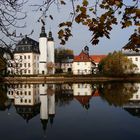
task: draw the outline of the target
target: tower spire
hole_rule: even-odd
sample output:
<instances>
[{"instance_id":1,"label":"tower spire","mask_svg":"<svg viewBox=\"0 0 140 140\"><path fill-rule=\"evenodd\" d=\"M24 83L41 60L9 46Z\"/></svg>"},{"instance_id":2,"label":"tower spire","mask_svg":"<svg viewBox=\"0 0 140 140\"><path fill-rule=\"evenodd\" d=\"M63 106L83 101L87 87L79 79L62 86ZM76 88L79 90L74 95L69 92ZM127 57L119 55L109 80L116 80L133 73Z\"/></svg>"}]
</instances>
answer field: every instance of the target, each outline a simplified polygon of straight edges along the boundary
<instances>
[{"instance_id":1,"label":"tower spire","mask_svg":"<svg viewBox=\"0 0 140 140\"><path fill-rule=\"evenodd\" d=\"M40 20L42 24L41 30L40 37L47 37L47 35L45 31L45 16L46 18L45 13L44 11L40 19Z\"/></svg>"},{"instance_id":2,"label":"tower spire","mask_svg":"<svg viewBox=\"0 0 140 140\"><path fill-rule=\"evenodd\" d=\"M52 36L52 32L50 30L48 36L48 41L54 41L53 37Z\"/></svg>"}]
</instances>

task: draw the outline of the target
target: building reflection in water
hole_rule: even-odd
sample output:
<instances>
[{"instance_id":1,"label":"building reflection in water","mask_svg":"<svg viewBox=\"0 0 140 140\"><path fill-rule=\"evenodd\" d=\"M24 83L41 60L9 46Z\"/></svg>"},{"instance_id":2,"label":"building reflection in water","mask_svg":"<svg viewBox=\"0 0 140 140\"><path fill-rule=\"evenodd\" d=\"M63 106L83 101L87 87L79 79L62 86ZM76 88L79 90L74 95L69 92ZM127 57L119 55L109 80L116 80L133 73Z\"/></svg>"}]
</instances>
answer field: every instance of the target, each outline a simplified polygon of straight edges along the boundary
<instances>
[{"instance_id":1,"label":"building reflection in water","mask_svg":"<svg viewBox=\"0 0 140 140\"><path fill-rule=\"evenodd\" d=\"M39 88L38 85L28 84L19 84L17 85L10 85L10 86L7 93L8 98L13 100L14 104L15 107L18 114L24 118L27 122L31 119L38 114L39 114L40 102L39 92Z\"/></svg>"},{"instance_id":2,"label":"building reflection in water","mask_svg":"<svg viewBox=\"0 0 140 140\"><path fill-rule=\"evenodd\" d=\"M73 94L75 99L78 100L83 107L83 108L88 109L89 109L90 105L90 101L93 96L99 96L99 94L96 86L92 86L91 84L83 83L79 83L77 84L73 84L72 88L73 86Z\"/></svg>"},{"instance_id":3,"label":"building reflection in water","mask_svg":"<svg viewBox=\"0 0 140 140\"><path fill-rule=\"evenodd\" d=\"M140 117L140 83L136 83L135 82L134 87L136 91L133 95L132 98L131 97L127 104L126 104L122 107L132 115L135 116Z\"/></svg>"},{"instance_id":4,"label":"building reflection in water","mask_svg":"<svg viewBox=\"0 0 140 140\"><path fill-rule=\"evenodd\" d=\"M49 119L52 126L53 122L53 120L55 116L55 85L53 84L40 84L39 86L40 96L40 100L41 104L40 109L40 117L44 132L45 132L47 127L48 121Z\"/></svg>"},{"instance_id":5,"label":"building reflection in water","mask_svg":"<svg viewBox=\"0 0 140 140\"><path fill-rule=\"evenodd\" d=\"M17 85L10 85L8 89L7 95L9 99L13 100L14 105L18 114L24 118L27 122L38 114L40 113L40 118L44 132L46 130L47 126L48 120L50 120L50 123L53 124L53 120L55 115L55 85L53 84L47 84L49 85L43 84L21 84Z\"/></svg>"},{"instance_id":6,"label":"building reflection in water","mask_svg":"<svg viewBox=\"0 0 140 140\"><path fill-rule=\"evenodd\" d=\"M92 85L88 83L76 83L72 84L55 84L57 85L51 84L26 84L10 85L10 86L7 93L8 98L13 100L14 105L18 114L20 114L27 122L35 116L40 113L40 117L42 125L45 131L48 123L49 122L52 126L55 115L55 105L62 106L67 105L74 99L75 99L81 104L84 109L89 109L90 107L90 102L92 98L96 96L100 96L103 100L105 100L111 105L122 107L127 111L133 115L135 115L140 116L140 85L139 83L135 84L127 83L122 84L116 83L109 84L107 83L100 86L94 84Z\"/></svg>"}]
</instances>

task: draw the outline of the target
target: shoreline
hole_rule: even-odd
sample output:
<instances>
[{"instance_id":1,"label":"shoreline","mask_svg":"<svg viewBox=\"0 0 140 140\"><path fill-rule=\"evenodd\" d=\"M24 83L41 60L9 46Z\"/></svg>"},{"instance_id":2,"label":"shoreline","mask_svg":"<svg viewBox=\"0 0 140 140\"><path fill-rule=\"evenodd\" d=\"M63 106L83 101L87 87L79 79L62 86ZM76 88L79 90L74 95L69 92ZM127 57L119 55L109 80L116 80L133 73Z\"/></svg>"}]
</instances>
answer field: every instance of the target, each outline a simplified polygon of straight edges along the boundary
<instances>
[{"instance_id":1,"label":"shoreline","mask_svg":"<svg viewBox=\"0 0 140 140\"><path fill-rule=\"evenodd\" d=\"M104 77L83 76L85 77L81 76L73 76L69 77L63 76L56 76L58 77L53 76L49 77L51 76L45 76L31 77L33 76L28 77L24 76L25 77L5 77L1 78L0 83L8 83L6 84L10 83L14 84L23 83L23 84L28 83L26 84L31 83L36 84L41 83L39 84L48 83L75 83L96 82L116 82L114 81L119 82L140 82L140 77L131 76L130 78L130 76L124 77L108 77L102 76Z\"/></svg>"}]
</instances>

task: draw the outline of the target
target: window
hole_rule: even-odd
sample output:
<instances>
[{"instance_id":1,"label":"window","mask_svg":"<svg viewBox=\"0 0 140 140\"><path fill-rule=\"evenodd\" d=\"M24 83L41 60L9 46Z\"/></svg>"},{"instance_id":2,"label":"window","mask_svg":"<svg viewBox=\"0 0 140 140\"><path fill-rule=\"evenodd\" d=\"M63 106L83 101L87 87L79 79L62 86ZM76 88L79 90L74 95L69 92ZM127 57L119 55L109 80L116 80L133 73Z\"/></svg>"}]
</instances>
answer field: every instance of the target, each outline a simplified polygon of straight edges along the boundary
<instances>
[{"instance_id":1,"label":"window","mask_svg":"<svg viewBox=\"0 0 140 140\"><path fill-rule=\"evenodd\" d=\"M80 88L80 84L78 84L78 88Z\"/></svg>"},{"instance_id":2,"label":"window","mask_svg":"<svg viewBox=\"0 0 140 140\"><path fill-rule=\"evenodd\" d=\"M29 98L29 103L31 103L31 100Z\"/></svg>"},{"instance_id":3,"label":"window","mask_svg":"<svg viewBox=\"0 0 140 140\"><path fill-rule=\"evenodd\" d=\"M138 95L136 95L137 100L138 99Z\"/></svg>"},{"instance_id":4,"label":"window","mask_svg":"<svg viewBox=\"0 0 140 140\"><path fill-rule=\"evenodd\" d=\"M26 63L24 63L24 67L26 67Z\"/></svg>"},{"instance_id":5,"label":"window","mask_svg":"<svg viewBox=\"0 0 140 140\"><path fill-rule=\"evenodd\" d=\"M30 63L28 63L28 67L30 67Z\"/></svg>"},{"instance_id":6,"label":"window","mask_svg":"<svg viewBox=\"0 0 140 140\"><path fill-rule=\"evenodd\" d=\"M138 58L135 58L135 61L138 61Z\"/></svg>"},{"instance_id":7,"label":"window","mask_svg":"<svg viewBox=\"0 0 140 140\"><path fill-rule=\"evenodd\" d=\"M24 73L26 73L26 70L24 70Z\"/></svg>"},{"instance_id":8,"label":"window","mask_svg":"<svg viewBox=\"0 0 140 140\"><path fill-rule=\"evenodd\" d=\"M24 59L26 59L26 56L24 56Z\"/></svg>"},{"instance_id":9,"label":"window","mask_svg":"<svg viewBox=\"0 0 140 140\"><path fill-rule=\"evenodd\" d=\"M24 94L27 95L27 94L26 90Z\"/></svg>"},{"instance_id":10,"label":"window","mask_svg":"<svg viewBox=\"0 0 140 140\"><path fill-rule=\"evenodd\" d=\"M30 74L30 70L28 70L29 75Z\"/></svg>"},{"instance_id":11,"label":"window","mask_svg":"<svg viewBox=\"0 0 140 140\"><path fill-rule=\"evenodd\" d=\"M23 100L23 99L21 99L20 101L22 104Z\"/></svg>"},{"instance_id":12,"label":"window","mask_svg":"<svg viewBox=\"0 0 140 140\"><path fill-rule=\"evenodd\" d=\"M28 55L28 59L30 59L30 55Z\"/></svg>"},{"instance_id":13,"label":"window","mask_svg":"<svg viewBox=\"0 0 140 140\"><path fill-rule=\"evenodd\" d=\"M85 69L85 73L87 73L87 69Z\"/></svg>"},{"instance_id":14,"label":"window","mask_svg":"<svg viewBox=\"0 0 140 140\"><path fill-rule=\"evenodd\" d=\"M25 103L27 103L27 99L25 99Z\"/></svg>"},{"instance_id":15,"label":"window","mask_svg":"<svg viewBox=\"0 0 140 140\"><path fill-rule=\"evenodd\" d=\"M78 68L78 74L80 74L80 70Z\"/></svg>"},{"instance_id":16,"label":"window","mask_svg":"<svg viewBox=\"0 0 140 140\"><path fill-rule=\"evenodd\" d=\"M77 62L77 65L79 65L79 62Z\"/></svg>"},{"instance_id":17,"label":"window","mask_svg":"<svg viewBox=\"0 0 140 140\"><path fill-rule=\"evenodd\" d=\"M29 83L28 85L29 89L31 87Z\"/></svg>"},{"instance_id":18,"label":"window","mask_svg":"<svg viewBox=\"0 0 140 140\"><path fill-rule=\"evenodd\" d=\"M28 95L31 95L31 91L30 92L29 90Z\"/></svg>"},{"instance_id":19,"label":"window","mask_svg":"<svg viewBox=\"0 0 140 140\"><path fill-rule=\"evenodd\" d=\"M86 65L87 65L86 61L85 64Z\"/></svg>"},{"instance_id":20,"label":"window","mask_svg":"<svg viewBox=\"0 0 140 140\"><path fill-rule=\"evenodd\" d=\"M22 64L20 62L20 67L22 67Z\"/></svg>"},{"instance_id":21,"label":"window","mask_svg":"<svg viewBox=\"0 0 140 140\"><path fill-rule=\"evenodd\" d=\"M20 59L22 59L22 56L20 56Z\"/></svg>"}]
</instances>

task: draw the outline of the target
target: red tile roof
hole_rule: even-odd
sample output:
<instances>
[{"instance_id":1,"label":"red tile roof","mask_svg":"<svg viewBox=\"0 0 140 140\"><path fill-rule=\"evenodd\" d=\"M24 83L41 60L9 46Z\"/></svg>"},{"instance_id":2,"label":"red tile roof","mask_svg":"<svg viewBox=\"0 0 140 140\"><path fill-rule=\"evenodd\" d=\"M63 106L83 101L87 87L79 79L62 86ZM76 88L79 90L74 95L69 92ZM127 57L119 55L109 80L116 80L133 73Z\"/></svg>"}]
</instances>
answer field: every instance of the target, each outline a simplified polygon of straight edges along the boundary
<instances>
[{"instance_id":1,"label":"red tile roof","mask_svg":"<svg viewBox=\"0 0 140 140\"><path fill-rule=\"evenodd\" d=\"M97 90L93 93L93 97L97 97L100 96L99 91Z\"/></svg>"},{"instance_id":2,"label":"red tile roof","mask_svg":"<svg viewBox=\"0 0 140 140\"><path fill-rule=\"evenodd\" d=\"M99 63L102 59L106 57L108 55L90 55L90 57L95 63Z\"/></svg>"},{"instance_id":3,"label":"red tile roof","mask_svg":"<svg viewBox=\"0 0 140 140\"><path fill-rule=\"evenodd\" d=\"M75 96L76 99L83 105L87 105L92 97L92 95L88 96Z\"/></svg>"},{"instance_id":4,"label":"red tile roof","mask_svg":"<svg viewBox=\"0 0 140 140\"><path fill-rule=\"evenodd\" d=\"M99 63L102 59L106 57L106 55L92 55L88 56L90 55L88 54L83 51L77 56L74 56L74 58L73 62L92 62Z\"/></svg>"},{"instance_id":5,"label":"red tile roof","mask_svg":"<svg viewBox=\"0 0 140 140\"><path fill-rule=\"evenodd\" d=\"M74 56L74 58L73 62L89 62L94 61L90 58L89 54L88 54L83 51L77 56Z\"/></svg>"}]
</instances>

